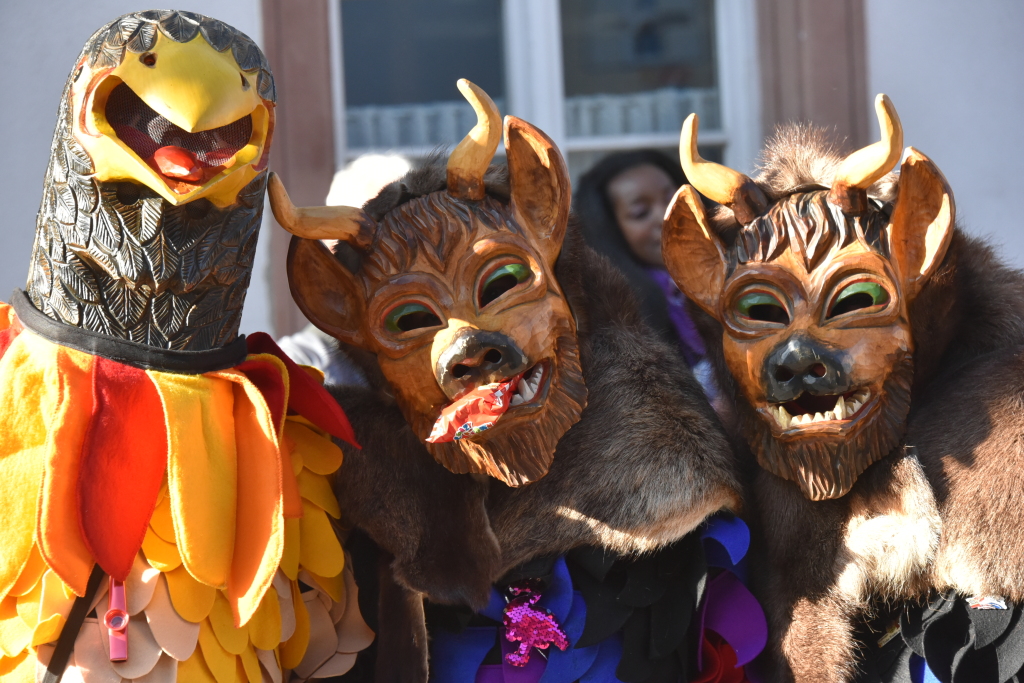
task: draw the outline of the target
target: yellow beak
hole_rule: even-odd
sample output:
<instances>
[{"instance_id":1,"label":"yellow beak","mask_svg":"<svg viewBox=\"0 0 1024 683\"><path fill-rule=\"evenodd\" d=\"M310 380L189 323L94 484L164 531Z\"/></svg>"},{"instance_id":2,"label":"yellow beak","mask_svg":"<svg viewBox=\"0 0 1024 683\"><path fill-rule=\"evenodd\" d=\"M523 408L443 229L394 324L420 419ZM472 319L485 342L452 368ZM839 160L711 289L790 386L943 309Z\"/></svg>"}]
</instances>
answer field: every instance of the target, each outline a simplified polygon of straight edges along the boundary
<instances>
[{"instance_id":1,"label":"yellow beak","mask_svg":"<svg viewBox=\"0 0 1024 683\"><path fill-rule=\"evenodd\" d=\"M200 34L187 43L179 43L159 33L152 51L141 54L126 51L122 62L116 68L84 74L77 80L73 93L76 137L92 157L97 179L104 181L132 180L145 184L173 204L183 204L203 196L219 206L234 204L238 192L258 174L272 128L273 104L260 99L256 82L258 70L247 74L239 68L230 49L218 53ZM227 159L189 180L164 175L152 158L141 158L132 146L118 136L107 117L107 104L110 94L121 84L127 85L153 112L187 133L209 131L235 122L247 116L252 116L252 133L248 142Z\"/></svg>"}]
</instances>

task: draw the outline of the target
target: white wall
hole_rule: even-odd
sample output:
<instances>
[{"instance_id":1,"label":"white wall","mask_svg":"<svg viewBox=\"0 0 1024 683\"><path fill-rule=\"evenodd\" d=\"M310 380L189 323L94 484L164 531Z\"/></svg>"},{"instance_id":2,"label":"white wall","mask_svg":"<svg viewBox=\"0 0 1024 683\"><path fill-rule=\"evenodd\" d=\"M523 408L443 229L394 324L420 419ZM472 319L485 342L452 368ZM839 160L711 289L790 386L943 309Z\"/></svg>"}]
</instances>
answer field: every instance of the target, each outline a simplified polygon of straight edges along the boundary
<instances>
[{"instance_id":1,"label":"white wall","mask_svg":"<svg viewBox=\"0 0 1024 683\"><path fill-rule=\"evenodd\" d=\"M36 217L42 194L42 181L49 158L49 149L63 86L84 43L96 29L122 14L149 8L147 3L134 0L0 0L0 23L4 36L0 43L0 64L4 65L3 94L0 98L0 264L0 301L7 301L13 288L25 286ZM262 35L260 0L191 0L171 3L176 8L208 14L224 21L247 34L259 44ZM242 332L271 329L269 290L266 275L268 239L263 235L242 321Z\"/></svg>"},{"instance_id":2,"label":"white wall","mask_svg":"<svg viewBox=\"0 0 1024 683\"><path fill-rule=\"evenodd\" d=\"M1024 225L1019 221L1017 204L1024 193L1024 126L1021 119L1024 108L1024 1L1014 0L866 0L869 83L870 93L886 92L895 103L904 127L905 141L936 161L954 191L959 219L971 233L992 237L1004 259L1017 267L1024 267Z\"/></svg>"}]
</instances>

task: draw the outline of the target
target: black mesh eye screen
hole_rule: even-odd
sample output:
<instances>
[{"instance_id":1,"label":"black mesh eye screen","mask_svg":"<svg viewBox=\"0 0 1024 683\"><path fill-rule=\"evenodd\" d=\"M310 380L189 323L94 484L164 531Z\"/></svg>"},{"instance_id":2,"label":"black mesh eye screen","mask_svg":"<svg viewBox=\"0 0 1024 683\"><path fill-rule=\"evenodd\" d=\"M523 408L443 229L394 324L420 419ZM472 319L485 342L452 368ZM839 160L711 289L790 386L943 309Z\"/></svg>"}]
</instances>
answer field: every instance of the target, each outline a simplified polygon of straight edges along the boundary
<instances>
[{"instance_id":1,"label":"black mesh eye screen","mask_svg":"<svg viewBox=\"0 0 1024 683\"><path fill-rule=\"evenodd\" d=\"M109 97L106 106L106 118L118 137L142 159L148 159L162 146L176 146L192 152L200 162L208 166L217 166L223 164L249 142L252 132L252 118L248 115L224 126L194 133L189 133L158 114L144 102L123 82L114 88Z\"/></svg>"}]
</instances>

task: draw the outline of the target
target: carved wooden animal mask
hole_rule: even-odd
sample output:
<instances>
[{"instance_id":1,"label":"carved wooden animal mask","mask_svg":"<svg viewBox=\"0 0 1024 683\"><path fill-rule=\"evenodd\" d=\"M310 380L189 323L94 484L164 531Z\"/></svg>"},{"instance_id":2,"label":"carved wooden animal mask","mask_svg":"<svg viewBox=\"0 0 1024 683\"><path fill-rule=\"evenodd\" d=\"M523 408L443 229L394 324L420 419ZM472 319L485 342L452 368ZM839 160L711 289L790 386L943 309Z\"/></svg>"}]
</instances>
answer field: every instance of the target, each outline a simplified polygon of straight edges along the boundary
<instances>
[{"instance_id":1,"label":"carved wooden animal mask","mask_svg":"<svg viewBox=\"0 0 1024 683\"><path fill-rule=\"evenodd\" d=\"M485 473L515 487L546 475L558 440L579 418L587 398L580 367L574 318L552 270L566 231L571 193L566 165L551 140L539 130L516 117L505 117L504 132L512 195L508 203L487 194L483 178L501 138L501 117L487 94L464 79L458 86L477 111L478 124L451 154L447 168L447 189L414 198L396 207L377 222L360 210L347 207L294 208L278 179L270 179L271 204L279 222L296 235L289 251L288 270L293 296L306 316L318 327L341 341L374 352L405 416L421 439L426 439L443 408L475 388L524 374L508 412L489 430L454 442L425 444L437 461L455 473ZM317 238L343 239L354 246L362 259L358 272L350 272Z\"/></svg>"},{"instance_id":2,"label":"carved wooden animal mask","mask_svg":"<svg viewBox=\"0 0 1024 683\"><path fill-rule=\"evenodd\" d=\"M797 483L808 498L818 500L845 496L863 470L900 443L909 409L913 346L907 308L943 259L953 230L954 202L946 181L932 161L911 147L901 168L896 202L890 205L868 197L868 188L894 167L902 152L902 128L889 98L880 94L875 102L883 139L843 159L831 187L801 186L770 202L760 187L744 175L701 159L696 152L696 117L692 114L684 124L680 148L683 167L692 186L681 187L667 212L663 243L667 267L685 294L722 324L724 358L745 399L743 429L761 467ZM697 191L730 208L741 228L732 245L726 245L710 224Z\"/></svg>"}]
</instances>

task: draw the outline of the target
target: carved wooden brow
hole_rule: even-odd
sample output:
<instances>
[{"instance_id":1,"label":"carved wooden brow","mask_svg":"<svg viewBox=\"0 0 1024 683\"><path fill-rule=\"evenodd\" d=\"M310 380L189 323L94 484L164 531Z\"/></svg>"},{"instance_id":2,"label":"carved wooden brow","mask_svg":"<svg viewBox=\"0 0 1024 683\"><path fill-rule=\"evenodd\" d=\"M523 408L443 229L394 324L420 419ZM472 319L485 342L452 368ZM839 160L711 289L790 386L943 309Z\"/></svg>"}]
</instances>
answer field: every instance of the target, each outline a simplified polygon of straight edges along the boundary
<instances>
[{"instance_id":1,"label":"carved wooden brow","mask_svg":"<svg viewBox=\"0 0 1024 683\"><path fill-rule=\"evenodd\" d=\"M827 201L848 214L861 214L868 208L867 189L894 167L901 157L903 145L903 130L897 113L889 97L880 93L875 100L875 109L881 131L881 140L847 155L839 165ZM682 167L690 184L703 195L730 208L739 222L745 226L767 211L768 202L763 192L749 177L722 165L704 160L697 152L697 133L699 120L696 114L691 114L683 124L680 142L680 158Z\"/></svg>"},{"instance_id":2,"label":"carved wooden brow","mask_svg":"<svg viewBox=\"0 0 1024 683\"><path fill-rule=\"evenodd\" d=\"M459 79L458 88L473 107L477 116L477 123L452 152L447 163L447 193L458 199L478 201L485 197L484 175L492 160L502 136L502 121L498 109L486 92L466 79ZM279 224L294 235L308 239L336 239L348 242L360 249L368 248L372 239L375 222L362 208L343 206L295 207L282 182L276 174L270 174L268 192L273 213Z\"/></svg>"}]
</instances>

